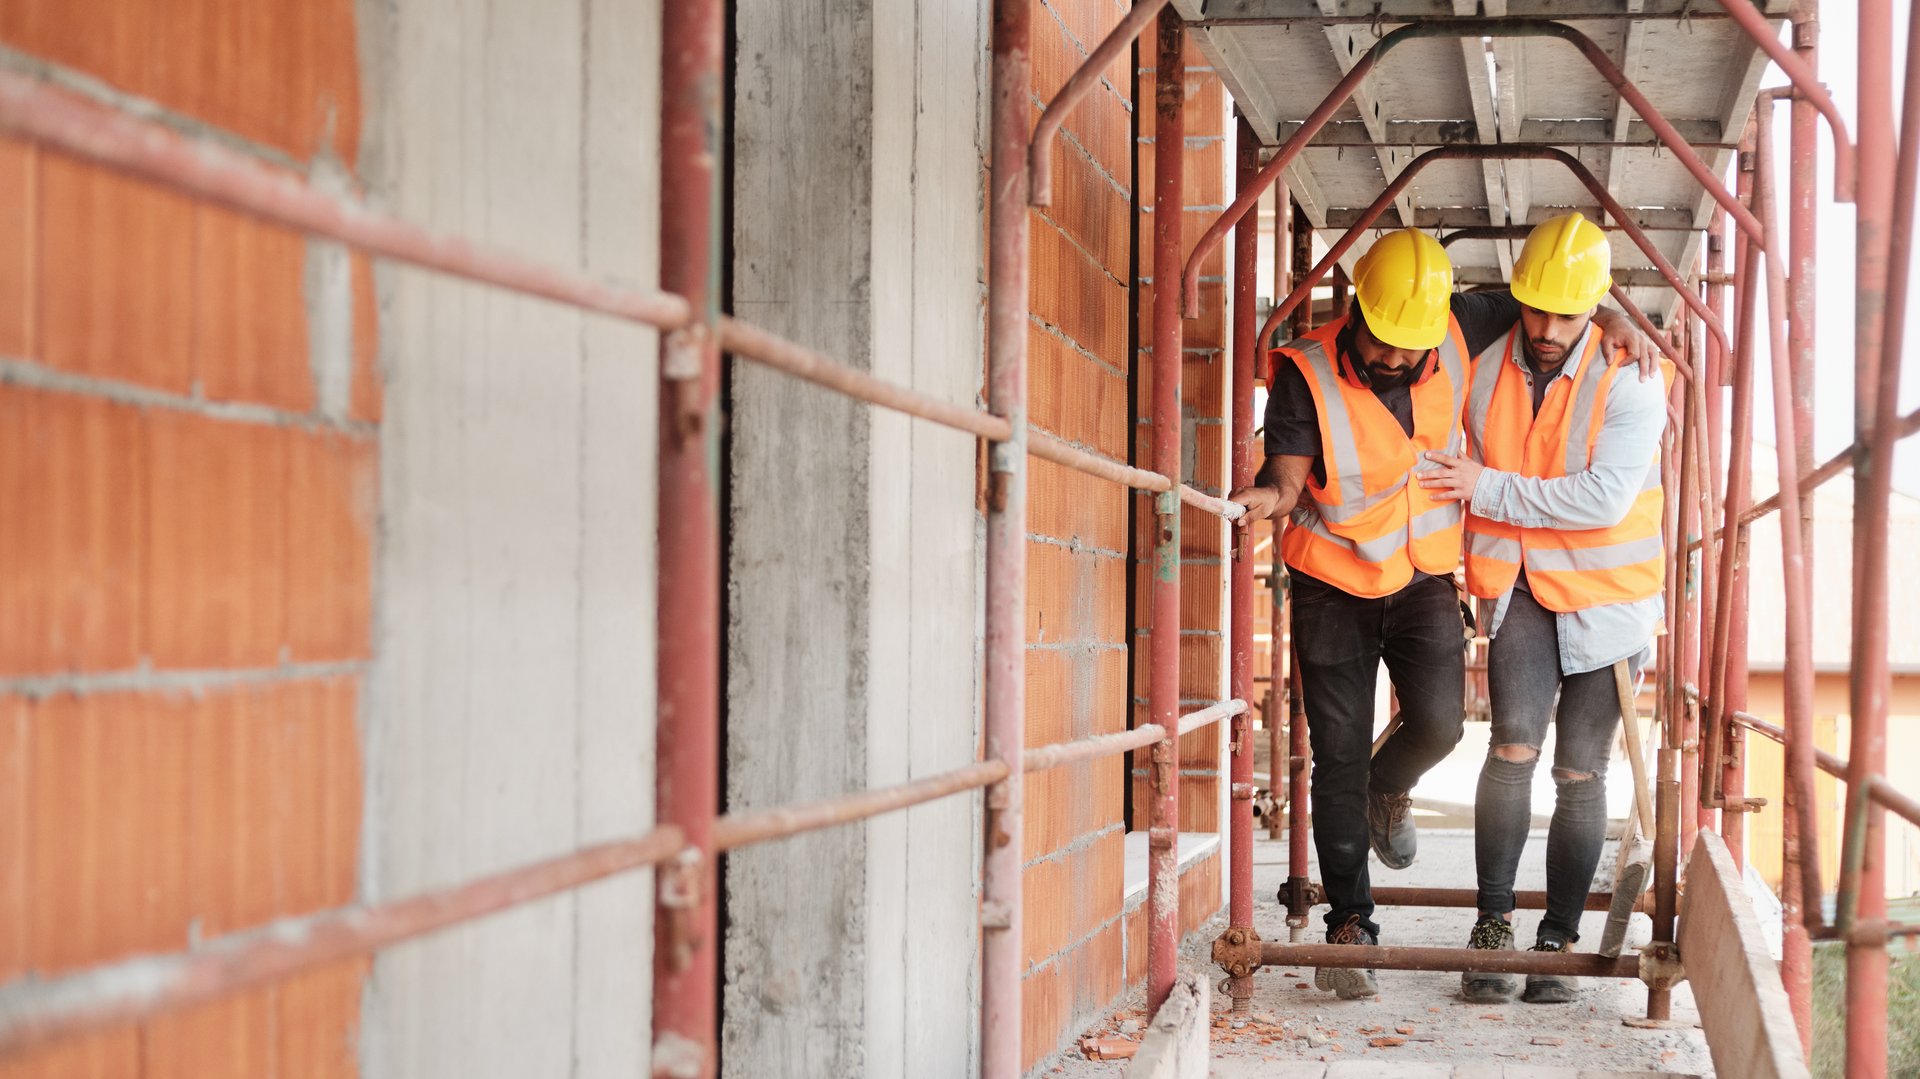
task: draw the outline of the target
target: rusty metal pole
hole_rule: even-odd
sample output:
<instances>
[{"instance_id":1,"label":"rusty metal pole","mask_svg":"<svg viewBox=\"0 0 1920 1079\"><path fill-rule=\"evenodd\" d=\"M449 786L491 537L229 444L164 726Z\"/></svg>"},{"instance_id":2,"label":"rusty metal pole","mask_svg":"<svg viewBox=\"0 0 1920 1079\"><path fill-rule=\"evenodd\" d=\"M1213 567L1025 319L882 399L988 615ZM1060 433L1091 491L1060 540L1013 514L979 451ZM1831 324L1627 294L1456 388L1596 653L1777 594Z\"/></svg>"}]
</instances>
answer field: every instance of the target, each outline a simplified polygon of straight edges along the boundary
<instances>
[{"instance_id":1,"label":"rusty metal pole","mask_svg":"<svg viewBox=\"0 0 1920 1079\"><path fill-rule=\"evenodd\" d=\"M1773 379L1776 455L1781 506L1782 578L1785 589L1785 662L1783 692L1785 727L1795 734L1784 752L1796 778L1813 774L1814 671L1812 664L1812 621L1810 576L1806 562L1801 505L1803 496L1799 468L1798 408L1783 404L1794 395L1786 325L1788 310L1784 260L1776 243L1765 253L1771 363ZM1809 909L1817 916L1821 899L1818 862L1817 827L1811 802L1804 801L1796 818L1798 869L1803 918ZM1762 95L1765 111L1756 132L1756 210L1771 231L1778 230L1771 132L1772 98Z\"/></svg>"},{"instance_id":2,"label":"rusty metal pole","mask_svg":"<svg viewBox=\"0 0 1920 1079\"><path fill-rule=\"evenodd\" d=\"M1184 22L1170 7L1159 15L1155 89L1154 293L1151 426L1155 469L1178 482L1181 476L1181 413L1182 333L1179 283L1182 251L1184 124ZM1178 812L1179 742L1171 736L1152 747L1150 773L1147 1005L1152 1016L1169 995L1176 975L1178 939ZM1149 719L1170 731L1177 730L1179 693L1179 626L1180 504L1170 492L1157 498L1151 600Z\"/></svg>"},{"instance_id":3,"label":"rusty metal pole","mask_svg":"<svg viewBox=\"0 0 1920 1079\"><path fill-rule=\"evenodd\" d=\"M1704 605L1703 578L1695 574L1690 541L1676 545L1673 571L1679 580L1684 606L1672 683L1674 718L1679 727L1678 743L1681 749L1679 819L1679 862L1684 867L1690 855L1697 828L1697 816L1692 810L1698 799L1697 745L1698 741L1698 714L1685 691L1689 675L1699 664ZM1701 353L1694 345L1695 320L1683 309L1678 321L1678 347L1685 352L1695 376L1678 384L1682 416L1682 480L1677 517L1681 539L1702 536L1712 523L1699 498L1704 473L1702 419L1698 396L1698 383L1703 364Z\"/></svg>"},{"instance_id":4,"label":"rusty metal pole","mask_svg":"<svg viewBox=\"0 0 1920 1079\"><path fill-rule=\"evenodd\" d=\"M1790 271L1788 275L1788 347L1796 441L1794 448L1798 475L1807 476L1814 470L1814 359L1817 257L1815 200L1818 111L1803 93L1790 98L1788 201ZM1781 974L1806 1060L1812 1061L1812 943L1806 922L1803 834L1818 838L1815 819L1812 716L1798 731L1789 722L1790 742L1783 753L1782 862L1781 900L1783 929ZM1818 0L1795 0L1790 13L1794 48L1809 72L1817 75ZM1813 610L1813 499L1810 495L1802 502L1799 527L1806 563L1806 593L1796 601ZM1820 913L1817 905L1810 909L1817 919ZM1811 860L1817 878L1818 858Z\"/></svg>"},{"instance_id":5,"label":"rusty metal pole","mask_svg":"<svg viewBox=\"0 0 1920 1079\"><path fill-rule=\"evenodd\" d=\"M1304 936L1312 903L1309 870L1310 793L1309 766L1310 749L1298 659L1291 632L1291 608L1289 596L1286 613L1286 646L1288 653L1287 709L1288 829L1288 854L1289 874L1284 887L1290 941L1299 942ZM1287 293L1276 292L1276 304L1310 274L1314 263L1312 249L1313 227L1303 208L1293 209L1293 268ZM1299 304L1292 320L1291 337L1298 338L1313 329L1312 303ZM1286 522L1275 522L1275 565L1283 565L1280 548Z\"/></svg>"},{"instance_id":6,"label":"rusty metal pole","mask_svg":"<svg viewBox=\"0 0 1920 1079\"><path fill-rule=\"evenodd\" d=\"M1255 375L1258 215L1247 215L1236 228L1233 253L1232 488L1251 485L1255 474L1253 387ZM1252 887L1253 861L1253 717L1248 709L1231 719L1230 924L1226 934L1254 939ZM1251 698L1253 561L1251 549L1252 525L1234 529L1230 579L1229 697L1243 701ZM1242 115L1236 125L1237 183L1247 182L1258 169L1258 143L1252 127ZM1252 969L1230 968L1227 986L1234 1014L1248 1013L1253 989Z\"/></svg>"},{"instance_id":7,"label":"rusty metal pole","mask_svg":"<svg viewBox=\"0 0 1920 1079\"><path fill-rule=\"evenodd\" d=\"M992 66L988 323L988 407L1009 422L1011 437L990 447L987 499L985 637L985 757L1008 763L1008 776L987 789L981 920L983 938L981 1072L984 1079L1018 1079L1022 1072L1022 977L1024 969L1022 914L1025 601L1027 490L1028 181L1027 162L1031 101L1030 0L995 0L992 12Z\"/></svg>"},{"instance_id":8,"label":"rusty metal pole","mask_svg":"<svg viewBox=\"0 0 1920 1079\"><path fill-rule=\"evenodd\" d=\"M1755 332L1755 287L1762 275L1760 249L1742 235L1736 235L1735 317L1732 414L1726 442L1729 459L1720 556L1718 610L1715 620L1715 668L1709 698L1713 723L1707 738L1708 774L1721 815L1721 833L1736 864L1744 865L1744 796L1743 735L1731 719L1733 712L1745 709L1747 690L1747 555L1749 528L1737 522L1751 500L1751 461ZM1753 184L1753 131L1750 123L1739 157L1738 194L1744 199L1750 198Z\"/></svg>"},{"instance_id":9,"label":"rusty metal pole","mask_svg":"<svg viewBox=\"0 0 1920 1079\"><path fill-rule=\"evenodd\" d=\"M687 299L694 321L661 338L659 409L656 820L681 830L688 845L680 856L656 870L652 1002L652 1074L675 1079L707 1079L717 1073L716 876L710 836L719 805L719 506L717 478L719 357L714 330L719 314L720 239L718 186L724 145L721 91L723 12L720 0L692 0L667 6L663 14L660 227L661 287Z\"/></svg>"},{"instance_id":10,"label":"rusty metal pole","mask_svg":"<svg viewBox=\"0 0 1920 1079\"><path fill-rule=\"evenodd\" d=\"M1716 727L1712 710L1717 707L1717 679L1723 668L1718 646L1726 609L1721 597L1729 582L1720 575L1722 545L1727 541L1716 526L1724 514L1723 469L1725 465L1725 412L1730 356L1720 342L1709 336L1706 341L1705 370L1701 383L1704 396L1705 428L1708 450L1705 463L1713 491L1713 513L1702 537L1701 572L1706 585L1702 599L1709 603L1712 614L1697 676L1701 717L1698 800L1695 807L1699 828L1719 831L1721 825L1715 792L1718 788L1718 755L1713 749ZM1705 286L1707 307L1715 318L1725 318L1728 296L1725 281L1727 224L1724 214L1716 211L1705 244L1709 280Z\"/></svg>"},{"instance_id":11,"label":"rusty metal pole","mask_svg":"<svg viewBox=\"0 0 1920 1079\"><path fill-rule=\"evenodd\" d=\"M1289 703L1288 679L1286 571L1279 547L1284 521L1270 521L1270 558L1269 585L1271 604L1270 643L1270 672L1265 719L1268 728L1270 792L1286 792L1282 805L1289 805L1296 792L1284 777L1288 758L1285 713ZM1296 242L1295 214L1287 185L1283 181L1275 186L1275 231L1272 299L1276 302L1291 286L1291 268ZM1269 823L1269 840L1283 839L1285 824L1282 814L1276 810ZM1256 355L1263 361L1267 342L1259 340L1256 327ZM1270 392L1274 374L1269 367L1267 374Z\"/></svg>"},{"instance_id":12,"label":"rusty metal pole","mask_svg":"<svg viewBox=\"0 0 1920 1079\"><path fill-rule=\"evenodd\" d=\"M1920 60L1909 52L1897 179L1894 161L1890 0L1863 0L1859 7L1858 88L1859 131L1856 228L1856 451L1854 459L1854 579L1850 703L1852 717L1848 803L1837 921L1847 940L1847 1075L1872 1079L1887 1075L1887 1014L1889 962L1884 939L1864 939L1857 929L1884 929L1887 908L1883 809L1870 798L1869 777L1886 772L1886 723L1889 690L1887 577L1891 458L1909 263L1920 121L1914 103L1920 99ZM1910 22L1909 50L1920 37L1920 24Z\"/></svg>"}]
</instances>

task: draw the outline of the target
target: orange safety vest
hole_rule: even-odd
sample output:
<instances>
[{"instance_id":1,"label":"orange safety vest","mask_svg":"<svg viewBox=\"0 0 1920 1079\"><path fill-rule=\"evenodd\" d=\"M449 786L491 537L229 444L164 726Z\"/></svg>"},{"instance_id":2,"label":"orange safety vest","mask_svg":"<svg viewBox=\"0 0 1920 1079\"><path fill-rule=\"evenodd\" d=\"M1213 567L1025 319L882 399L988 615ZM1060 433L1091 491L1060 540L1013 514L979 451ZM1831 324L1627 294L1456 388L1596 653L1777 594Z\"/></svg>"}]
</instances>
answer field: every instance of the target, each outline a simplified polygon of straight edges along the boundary
<instances>
[{"instance_id":1,"label":"orange safety vest","mask_svg":"<svg viewBox=\"0 0 1920 1079\"><path fill-rule=\"evenodd\" d=\"M1614 526L1590 529L1523 528L1468 513L1466 524L1466 584L1471 595L1491 600L1511 590L1524 561L1532 594L1545 609L1565 613L1601 605L1638 601L1659 594L1664 584L1663 499L1659 454L1656 450L1637 498L1623 519ZM1615 378L1638 376L1599 355L1600 332L1588 330L1575 376L1555 379L1534 416L1525 374L1513 357L1518 326L1475 358L1465 420L1467 435L1478 459L1489 468L1542 479L1566 477L1588 469L1604 419L1606 403ZM1663 361L1663 373L1670 387L1674 368Z\"/></svg>"},{"instance_id":2,"label":"orange safety vest","mask_svg":"<svg viewBox=\"0 0 1920 1079\"><path fill-rule=\"evenodd\" d=\"M1346 320L1336 320L1274 351L1274 360L1289 359L1302 371L1314 399L1321 437L1324 484L1310 477L1282 540L1282 556L1287 565L1365 599L1393 594L1410 583L1415 569L1435 574L1452 574L1460 558L1463 514L1460 503L1437 500L1411 478L1414 472L1436 467L1423 456L1429 449L1457 453L1461 450L1460 416L1465 397L1467 349L1459 324L1450 318L1447 336L1427 361L1427 370L1410 388L1415 427L1411 438L1371 389L1341 374L1335 341Z\"/></svg>"}]
</instances>

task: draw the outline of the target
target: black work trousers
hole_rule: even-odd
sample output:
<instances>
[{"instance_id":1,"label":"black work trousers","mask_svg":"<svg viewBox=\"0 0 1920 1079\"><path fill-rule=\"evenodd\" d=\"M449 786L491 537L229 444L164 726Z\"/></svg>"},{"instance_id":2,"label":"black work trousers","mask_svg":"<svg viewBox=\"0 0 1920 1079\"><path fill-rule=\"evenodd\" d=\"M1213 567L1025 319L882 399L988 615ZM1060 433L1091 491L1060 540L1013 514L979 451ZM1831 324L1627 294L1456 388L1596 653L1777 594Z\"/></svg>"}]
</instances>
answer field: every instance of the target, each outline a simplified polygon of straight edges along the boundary
<instances>
[{"instance_id":1,"label":"black work trousers","mask_svg":"<svg viewBox=\"0 0 1920 1079\"><path fill-rule=\"evenodd\" d=\"M1312 752L1311 817L1330 933L1356 915L1377 938L1368 866L1369 840L1366 809L1368 792L1409 792L1420 777L1452 750L1462 736L1464 719L1464 623L1458 595L1450 580L1422 575L1396 593L1372 600L1358 597L1295 570L1290 573L1292 620ZM1383 660L1397 697L1402 725L1371 757L1378 669Z\"/></svg>"}]
</instances>

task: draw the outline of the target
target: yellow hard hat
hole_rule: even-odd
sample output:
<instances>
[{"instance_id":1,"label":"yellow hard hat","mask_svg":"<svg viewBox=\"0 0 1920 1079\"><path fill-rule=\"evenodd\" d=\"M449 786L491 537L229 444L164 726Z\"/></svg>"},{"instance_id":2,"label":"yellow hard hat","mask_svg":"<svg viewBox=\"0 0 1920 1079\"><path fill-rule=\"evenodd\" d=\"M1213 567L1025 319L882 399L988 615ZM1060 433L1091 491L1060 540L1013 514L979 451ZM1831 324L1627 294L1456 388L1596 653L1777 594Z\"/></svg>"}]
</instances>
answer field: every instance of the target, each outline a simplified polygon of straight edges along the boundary
<instances>
[{"instance_id":1,"label":"yellow hard hat","mask_svg":"<svg viewBox=\"0 0 1920 1079\"><path fill-rule=\"evenodd\" d=\"M1355 265L1354 280L1358 305L1373 336L1383 343L1397 348L1428 349L1439 346L1447 334L1453 281L1452 266L1444 249L1431 237L1410 227L1387 234L1376 241Z\"/></svg>"},{"instance_id":2,"label":"yellow hard hat","mask_svg":"<svg viewBox=\"0 0 1920 1079\"><path fill-rule=\"evenodd\" d=\"M1531 231L1513 268L1511 294L1521 303L1543 311L1567 315L1582 315L1592 310L1607 293L1612 283L1610 272L1610 245L1602 230L1575 211L1545 221Z\"/></svg>"}]
</instances>

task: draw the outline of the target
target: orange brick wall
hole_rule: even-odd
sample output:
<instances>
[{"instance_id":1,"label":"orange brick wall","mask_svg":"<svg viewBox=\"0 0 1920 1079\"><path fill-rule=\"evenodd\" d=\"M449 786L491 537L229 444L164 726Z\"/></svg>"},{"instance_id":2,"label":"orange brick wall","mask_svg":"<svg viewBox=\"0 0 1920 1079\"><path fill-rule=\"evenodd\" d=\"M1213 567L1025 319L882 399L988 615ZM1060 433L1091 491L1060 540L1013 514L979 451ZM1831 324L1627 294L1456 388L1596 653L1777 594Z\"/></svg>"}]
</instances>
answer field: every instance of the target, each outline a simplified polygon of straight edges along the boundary
<instances>
[{"instance_id":1,"label":"orange brick wall","mask_svg":"<svg viewBox=\"0 0 1920 1079\"><path fill-rule=\"evenodd\" d=\"M0 141L0 597L0 982L57 974L139 953L177 951L225 933L352 901L357 887L362 782L357 713L369 648L379 418L369 273L354 263L353 290L354 375L348 407L322 411L309 354L306 240L16 143ZM326 152L350 170L360 134L359 80L353 0L15 0L0 6L0 44L83 70L116 88L235 132L263 152L296 163ZM363 967L355 961L225 1002L66 1045L0 1068L1 1076L351 1076Z\"/></svg>"},{"instance_id":2,"label":"orange brick wall","mask_svg":"<svg viewBox=\"0 0 1920 1079\"><path fill-rule=\"evenodd\" d=\"M1037 427L1116 461L1127 461L1131 239L1131 86L1124 58L1107 73L1106 81L1069 115L1052 157L1054 205L1031 215L1030 421ZM1128 722L1127 562L1129 494L1111 483L1030 457L1027 687L1028 745L1038 745L1124 730ZM1124 988L1122 935L1124 763L1117 757L1029 775L1026 786L1024 1059L1029 1068L1083 1028ZM1034 115L1127 10L1119 0L1035 0L1033 11Z\"/></svg>"},{"instance_id":3,"label":"orange brick wall","mask_svg":"<svg viewBox=\"0 0 1920 1079\"><path fill-rule=\"evenodd\" d=\"M1151 252L1132 231L1136 191L1151 191L1151 175L1134 176L1151 151L1150 128L1137 130L1133 102L1152 99L1150 74L1130 74L1124 59L1107 72L1104 84L1069 115L1053 156L1054 205L1031 216L1030 420L1035 426L1117 461L1151 462L1128 438L1144 438L1143 417L1129 407L1130 390L1144 402L1146 353L1133 353L1136 313L1151 309L1151 283L1136 278ZM1128 593L1141 540L1129 531L1136 497L1109 483L1030 458L1028 624L1028 745L1038 745L1127 729L1132 723L1129 696L1144 701L1144 638L1129 620ZM1112 758L1030 776L1027 782L1025 917L1027 973L1023 1040L1028 1068L1058 1049L1103 1011L1141 971L1146 951L1137 926L1122 910L1126 761ZM1036 0L1034 11L1035 114L1127 9L1119 0ZM1183 638L1184 698L1219 698L1221 550L1207 539L1210 519L1189 520L1187 625L1203 631ZM1189 478L1217 490L1224 476L1221 288L1217 275L1209 281L1207 317L1189 325L1191 352L1186 392L1203 462ZM1188 828L1205 831L1216 827L1215 735L1199 735L1182 746L1192 770L1182 809ZM1183 924L1191 930L1219 906L1218 857L1204 860L1183 879ZM1207 72L1194 71L1192 135L1224 132L1222 88ZM1224 150L1218 139L1190 155L1196 174L1218 169ZM1220 202L1218 178L1194 181L1195 209Z\"/></svg>"},{"instance_id":4,"label":"orange brick wall","mask_svg":"<svg viewBox=\"0 0 1920 1079\"><path fill-rule=\"evenodd\" d=\"M1200 317L1183 321L1182 387L1184 481L1209 494L1227 494L1228 409L1224 253L1216 251L1201 268ZM1217 517L1183 506L1181 521L1181 710L1188 711L1224 699L1226 535ZM1188 249L1224 207L1223 170L1228 151L1224 88L1205 59L1189 45L1185 73L1184 235ZM1180 826L1183 831L1212 832L1220 828L1219 798L1222 791L1219 758L1225 724L1216 724L1181 740ZM1136 451L1139 462L1151 463L1152 295L1157 283L1151 277L1152 204L1149 199L1138 208L1138 233L1142 236L1136 313L1139 348L1136 370ZM1147 638L1152 519L1143 513L1136 519L1134 577L1136 601L1133 695L1135 722L1146 722L1149 676ZM1149 108L1139 113L1136 149L1141 191L1153 190L1154 116ZM1145 767L1136 767L1132 777L1134 828L1145 828L1147 799ZM1156 76L1151 52L1143 50L1135 88L1141 100L1151 100Z\"/></svg>"}]
</instances>

